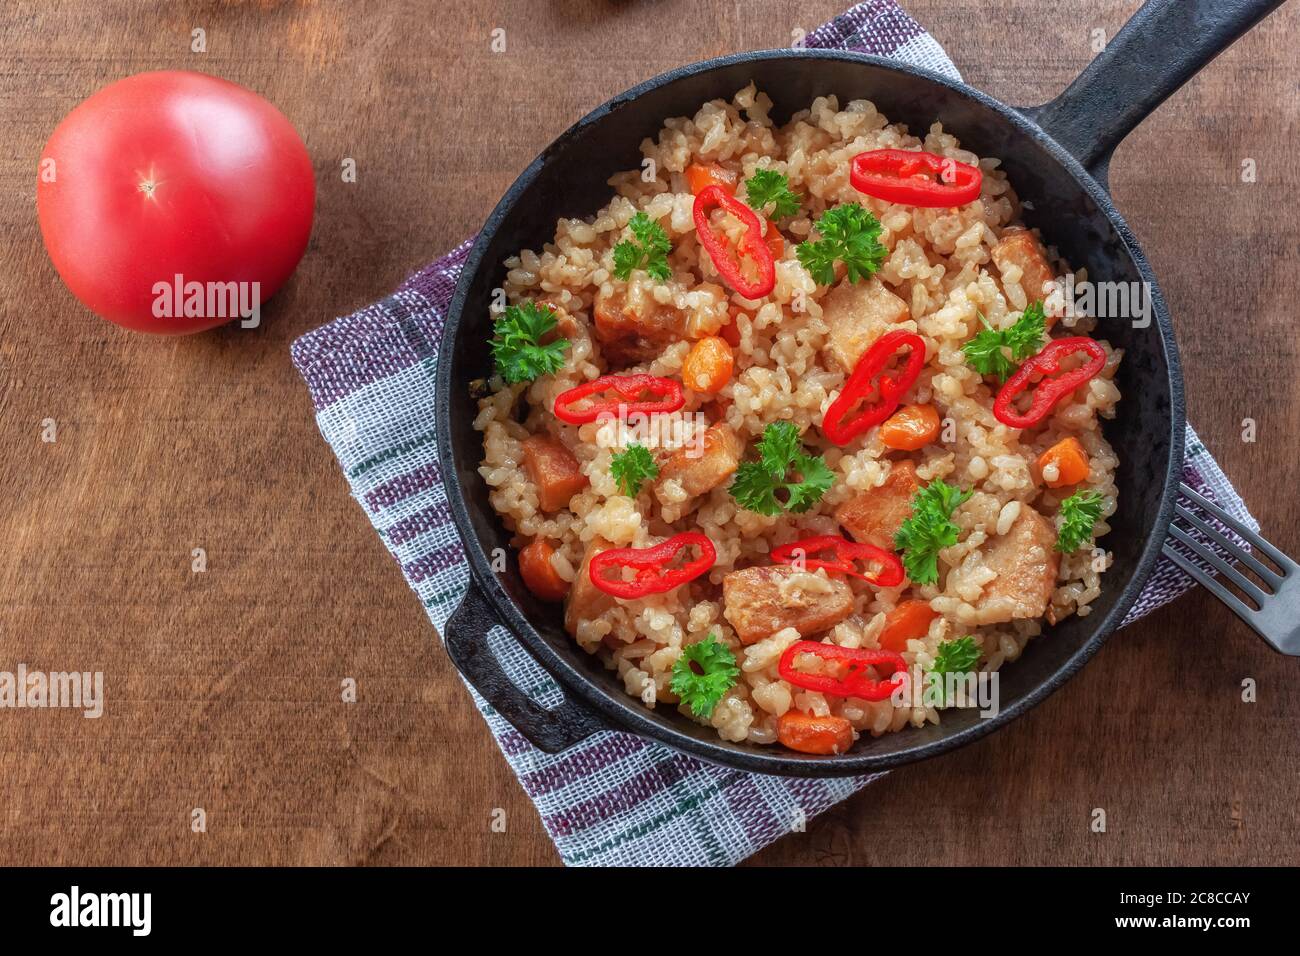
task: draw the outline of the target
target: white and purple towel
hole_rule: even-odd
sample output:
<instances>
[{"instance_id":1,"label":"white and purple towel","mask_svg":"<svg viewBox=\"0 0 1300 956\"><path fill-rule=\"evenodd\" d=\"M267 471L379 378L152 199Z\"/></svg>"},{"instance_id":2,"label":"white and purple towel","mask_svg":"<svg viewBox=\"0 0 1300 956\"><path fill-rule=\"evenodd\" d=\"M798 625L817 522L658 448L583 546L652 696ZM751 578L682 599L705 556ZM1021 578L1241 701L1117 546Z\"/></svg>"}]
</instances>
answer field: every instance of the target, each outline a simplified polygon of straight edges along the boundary
<instances>
[{"instance_id":1,"label":"white and purple towel","mask_svg":"<svg viewBox=\"0 0 1300 956\"><path fill-rule=\"evenodd\" d=\"M390 297L303 336L293 344L292 357L311 391L321 431L335 453L356 496L439 632L464 593L469 576L438 469L434 415L434 373L444 316L472 241L467 241L410 278ZM472 697L555 842L564 863L574 865L734 865L871 782L872 776L829 780L790 779L721 769L628 733L605 731L554 757L536 750L471 690ZM856 6L806 37L809 47L848 49L895 58L961 79L939 45L892 0L873 0ZM499 626L487 637L507 673L540 704L552 707L564 697L561 689ZM1185 479L1249 525L1258 527L1215 462L1188 427ZM1170 601L1192 586L1192 581L1164 559L1129 617L1129 621Z\"/></svg>"}]
</instances>

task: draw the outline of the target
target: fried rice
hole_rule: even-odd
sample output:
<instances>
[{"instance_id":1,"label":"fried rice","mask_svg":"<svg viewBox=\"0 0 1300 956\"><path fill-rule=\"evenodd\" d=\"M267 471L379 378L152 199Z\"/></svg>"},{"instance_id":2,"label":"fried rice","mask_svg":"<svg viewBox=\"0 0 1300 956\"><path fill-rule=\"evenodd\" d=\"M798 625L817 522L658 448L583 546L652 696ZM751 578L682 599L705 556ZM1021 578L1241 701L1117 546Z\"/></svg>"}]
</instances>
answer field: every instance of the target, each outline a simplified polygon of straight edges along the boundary
<instances>
[{"instance_id":1,"label":"fried rice","mask_svg":"<svg viewBox=\"0 0 1300 956\"><path fill-rule=\"evenodd\" d=\"M1059 330L1082 336L1094 326L1088 317L1064 316L1030 263L996 253L1010 236L1027 235L1055 279L1070 270L1036 232L1020 232L1021 205L996 158L975 156L937 123L919 136L887 120L870 101L820 97L779 127L768 117L772 102L751 84L728 101L708 101L692 116L671 119L640 147L647 163L610 179L614 197L594 217L558 220L553 241L507 259L504 292L509 305L530 301L552 308L569 345L558 371L516 385L495 378L474 422L483 435L482 476L494 507L520 547L543 538L554 575L572 588L593 548L651 546L681 531L702 531L714 544L718 558L708 573L672 591L629 600L568 601L566 624L577 643L618 673L627 692L651 708L670 707L714 728L723 740L770 745L778 740L778 720L789 711L842 718L859 734L877 735L940 721L942 708L932 703L840 697L794 686L777 674L777 660L795 640L820 640L851 648L877 648L889 614L904 600L927 602L935 614L926 633L907 640L902 655L910 667L929 671L943 642L971 634L980 648L979 670L991 672L1018 658L1046 624L1089 611L1111 557L1091 540L1070 554L1051 554L1051 543L1020 532L1032 512L1052 528L1062 500L1082 488L1100 493L1104 506L1092 538L1104 536L1116 507L1115 457L1099 421L1113 416L1120 396L1113 379L1121 354L1102 341L1107 357L1103 370L1031 430L1007 427L991 411L998 384L968 366L961 347L983 328L1007 329L1034 300L1045 298ZM741 508L724 481L696 495L678 479L649 482L633 497L621 493L610 463L627 441L614 421L568 425L551 411L560 393L610 372L642 372L679 379L694 340L726 331L732 337L735 372L715 395L686 390L686 404L654 438L660 462L716 423L724 423L750 456L769 422L794 422L808 451L822 456L835 482L810 511L769 516ZM951 516L960 531L957 543L940 552L938 583L881 588L850 578L851 609L837 624L808 633L788 625L743 642L724 603L723 580L738 569L768 566L771 549L811 535L842 534L843 506L883 488L906 467L921 486L939 478L972 494ZM879 219L886 256L872 279L900 301L898 328L920 334L929 358L906 400L935 407L944 420L942 438L904 454L883 444L877 427L839 448L817 429L848 375L834 351L833 317L851 282L818 285L794 253L827 208L859 201ZM798 213L781 221L784 238L771 293L756 303L731 292L696 236L687 168L712 163L744 178L763 167L781 172L804 200ZM983 176L980 198L957 208L913 208L862 195L849 183L849 163L856 154L884 148L917 149L979 167ZM698 716L672 693L672 673L684 646L711 636L733 651L740 677L706 717ZM633 313L672 311L683 334L648 355L621 355L597 334L595 310L612 296ZM613 250L638 211L660 224L671 241L671 277L663 282L637 271L625 282L614 277ZM586 482L562 507L542 510L544 496L525 464L524 442L544 435L570 452ZM1010 557L1056 565L1034 614L1024 616L1023 595L991 599L1001 576L1016 585L998 542L1021 549ZM1087 451L1088 477L1073 487L1049 488L1037 460L1045 451L1070 435ZM844 585L821 570L802 572L788 585L813 598Z\"/></svg>"}]
</instances>

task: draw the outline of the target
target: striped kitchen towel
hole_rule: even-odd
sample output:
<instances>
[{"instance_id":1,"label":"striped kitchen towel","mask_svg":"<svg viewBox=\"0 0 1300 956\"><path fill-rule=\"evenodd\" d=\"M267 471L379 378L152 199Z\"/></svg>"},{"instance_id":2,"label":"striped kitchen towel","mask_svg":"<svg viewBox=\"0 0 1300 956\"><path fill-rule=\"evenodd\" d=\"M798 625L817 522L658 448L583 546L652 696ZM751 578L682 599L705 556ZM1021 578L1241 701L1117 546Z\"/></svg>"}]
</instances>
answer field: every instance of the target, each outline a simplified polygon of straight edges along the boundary
<instances>
[{"instance_id":1,"label":"striped kitchen towel","mask_svg":"<svg viewBox=\"0 0 1300 956\"><path fill-rule=\"evenodd\" d=\"M468 573L439 474L434 426L434 372L445 313L471 244L469 240L411 277L390 297L305 335L293 344L293 359L311 391L320 430L338 458L354 494L393 555L439 633L466 589ZM537 751L471 690L470 694L568 865L724 865L738 862L868 784L874 776L824 780L787 779L718 768L631 734L611 731L597 734L560 756ZM892 57L960 79L940 46L891 0L873 0L856 6L806 37L808 46L849 49ZM541 705L551 707L564 698L561 688L498 626L486 638L508 674ZM1225 477L1189 427L1185 479L1248 524L1255 524ZM1129 618L1145 614L1187 590L1193 582L1164 560Z\"/></svg>"}]
</instances>

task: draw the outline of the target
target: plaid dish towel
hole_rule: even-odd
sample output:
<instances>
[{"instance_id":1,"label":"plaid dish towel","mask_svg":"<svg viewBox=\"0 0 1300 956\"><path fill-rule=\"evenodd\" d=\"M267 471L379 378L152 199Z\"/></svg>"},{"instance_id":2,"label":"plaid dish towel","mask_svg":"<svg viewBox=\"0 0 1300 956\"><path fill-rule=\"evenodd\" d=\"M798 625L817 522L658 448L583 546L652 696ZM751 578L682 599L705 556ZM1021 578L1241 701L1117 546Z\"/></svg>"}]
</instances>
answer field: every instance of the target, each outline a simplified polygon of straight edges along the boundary
<instances>
[{"instance_id":1,"label":"plaid dish towel","mask_svg":"<svg viewBox=\"0 0 1300 956\"><path fill-rule=\"evenodd\" d=\"M472 239L411 277L390 297L303 336L293 344L293 359L311 391L321 432L337 456L355 495L440 632L466 589L468 573L439 474L434 426L434 369L445 314ZM599 733L561 755L546 755L531 746L471 689L470 693L567 865L724 865L736 863L868 784L875 776L821 780L789 779L718 768L637 736L613 731ZM807 46L846 49L893 57L959 79L959 74L938 44L891 0L873 0L856 6L806 37ZM507 673L542 706L552 707L564 698L561 688L498 626L487 637ZM1189 427L1185 479L1253 528L1257 526L1219 468ZM1130 621L1168 602L1192 586L1192 581L1164 559L1129 617Z\"/></svg>"}]
</instances>

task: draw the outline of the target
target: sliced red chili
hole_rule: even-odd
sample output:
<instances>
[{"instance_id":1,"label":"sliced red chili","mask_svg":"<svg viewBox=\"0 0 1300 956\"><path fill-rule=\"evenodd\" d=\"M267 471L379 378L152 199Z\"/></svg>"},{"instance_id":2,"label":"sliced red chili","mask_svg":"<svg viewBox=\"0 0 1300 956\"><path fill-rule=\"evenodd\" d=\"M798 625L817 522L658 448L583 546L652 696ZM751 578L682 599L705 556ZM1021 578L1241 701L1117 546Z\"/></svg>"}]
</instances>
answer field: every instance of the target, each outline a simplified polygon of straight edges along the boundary
<instances>
[{"instance_id":1,"label":"sliced red chili","mask_svg":"<svg viewBox=\"0 0 1300 956\"><path fill-rule=\"evenodd\" d=\"M1061 399L1074 391L1101 371L1107 358L1104 348L1097 342L1085 336L1054 339L1038 353L1025 361L1016 372L1002 387L994 401L993 412L998 421L1015 428L1027 428L1042 422ZM1023 413L1016 411L1012 404L1015 398L1030 387L1030 379L1037 374L1047 376L1059 371L1062 360L1077 353L1086 353L1090 358L1085 364L1056 378L1043 378L1033 390L1030 405Z\"/></svg>"},{"instance_id":2,"label":"sliced red chili","mask_svg":"<svg viewBox=\"0 0 1300 956\"><path fill-rule=\"evenodd\" d=\"M589 564L589 576L592 583L603 592L622 599L634 599L671 590L698 577L708 571L716 561L716 550L711 540L701 532L684 532L676 535L650 548L615 548L602 551L593 556ZM699 556L678 567L669 567L677 555L690 547L698 548ZM622 579L623 568L636 569L635 579L629 581ZM611 571L618 573L614 578L606 575Z\"/></svg>"},{"instance_id":3,"label":"sliced red chili","mask_svg":"<svg viewBox=\"0 0 1300 956\"><path fill-rule=\"evenodd\" d=\"M877 701L888 699L904 680L901 676L891 680L882 680L867 675L867 668L875 668L887 678L906 672L907 664L901 655L892 651L847 648L836 645L811 641L799 641L790 645L781 656L777 667L780 677L795 686L831 695ZM801 654L809 654L833 663L845 665L845 669L837 675L807 673L795 670L795 658Z\"/></svg>"},{"instance_id":4,"label":"sliced red chili","mask_svg":"<svg viewBox=\"0 0 1300 956\"><path fill-rule=\"evenodd\" d=\"M843 573L857 577L876 587L895 587L904 581L904 569L896 554L871 544L852 542L838 535L823 535L804 539L774 548L770 555L774 562L790 564L798 563L811 570L821 568L833 573ZM854 563L857 559L880 566L875 573L860 573ZM829 550L834 556L831 561L811 556Z\"/></svg>"},{"instance_id":5,"label":"sliced red chili","mask_svg":"<svg viewBox=\"0 0 1300 956\"><path fill-rule=\"evenodd\" d=\"M762 222L755 212L721 186L711 185L699 192L694 201L693 216L698 237L723 279L745 299L756 300L768 295L775 286L775 265L772 250L764 239ZM738 255L734 258L726 242L715 232L709 219L709 213L715 208L722 208L745 224L746 230L739 244ZM757 271L757 278L753 281L746 279L742 272L743 256L748 256Z\"/></svg>"},{"instance_id":6,"label":"sliced red chili","mask_svg":"<svg viewBox=\"0 0 1300 956\"><path fill-rule=\"evenodd\" d=\"M686 403L683 385L675 380L647 374L605 375L562 393L555 400L553 411L558 418L570 424L585 424L606 416L622 417L634 413L650 414L676 412Z\"/></svg>"},{"instance_id":7,"label":"sliced red chili","mask_svg":"<svg viewBox=\"0 0 1300 956\"><path fill-rule=\"evenodd\" d=\"M931 153L897 149L881 149L858 154L851 162L850 183L860 192L889 202L929 208L961 206L979 198L983 175L980 168Z\"/></svg>"},{"instance_id":8,"label":"sliced red chili","mask_svg":"<svg viewBox=\"0 0 1300 956\"><path fill-rule=\"evenodd\" d=\"M830 441L842 446L871 427L887 419L898 407L904 395L918 377L924 365L926 348L922 339L914 333L897 329L883 336L873 344L858 362L840 394L826 411L821 427L822 432ZM911 348L906 363L896 378L882 372L891 360L902 348ZM867 398L874 388L878 393L874 402L868 402ZM854 407L863 402L863 407L854 414Z\"/></svg>"}]
</instances>

